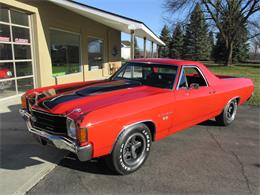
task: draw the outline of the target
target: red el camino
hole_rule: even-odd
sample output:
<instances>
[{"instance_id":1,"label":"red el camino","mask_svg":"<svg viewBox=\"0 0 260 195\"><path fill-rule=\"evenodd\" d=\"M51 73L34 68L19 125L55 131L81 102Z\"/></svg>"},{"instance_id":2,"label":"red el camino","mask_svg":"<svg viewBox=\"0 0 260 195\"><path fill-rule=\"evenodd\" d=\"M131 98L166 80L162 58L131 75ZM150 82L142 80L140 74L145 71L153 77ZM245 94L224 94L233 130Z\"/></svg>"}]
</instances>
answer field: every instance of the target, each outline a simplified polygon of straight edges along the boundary
<instances>
[{"instance_id":1,"label":"red el camino","mask_svg":"<svg viewBox=\"0 0 260 195\"><path fill-rule=\"evenodd\" d=\"M29 130L44 145L50 143L58 148L68 150L76 154L81 161L86 161L98 157L105 156L110 167L120 174L128 174L135 171L142 166L149 154L153 142L214 117L219 124L226 126L233 122L236 115L237 107L247 101L252 95L254 88L252 81L246 78L237 78L226 76L217 76L212 73L201 63L192 61L165 59L138 59L127 62L110 78L106 80L66 84L40 88L28 91L22 97L22 108L20 112L25 119Z\"/></svg>"}]
</instances>

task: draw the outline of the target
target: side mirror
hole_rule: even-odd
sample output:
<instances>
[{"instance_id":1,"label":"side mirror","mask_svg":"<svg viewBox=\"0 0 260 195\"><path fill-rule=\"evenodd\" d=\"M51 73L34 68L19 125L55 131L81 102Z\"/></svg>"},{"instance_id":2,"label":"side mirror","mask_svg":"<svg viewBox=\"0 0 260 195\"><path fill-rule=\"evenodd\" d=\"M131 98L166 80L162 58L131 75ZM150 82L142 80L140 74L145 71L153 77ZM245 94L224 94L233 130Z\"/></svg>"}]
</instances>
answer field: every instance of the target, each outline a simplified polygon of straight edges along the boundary
<instances>
[{"instance_id":1,"label":"side mirror","mask_svg":"<svg viewBox=\"0 0 260 195\"><path fill-rule=\"evenodd\" d=\"M199 88L199 84L195 83L191 83L190 85L190 89L198 89Z\"/></svg>"}]
</instances>

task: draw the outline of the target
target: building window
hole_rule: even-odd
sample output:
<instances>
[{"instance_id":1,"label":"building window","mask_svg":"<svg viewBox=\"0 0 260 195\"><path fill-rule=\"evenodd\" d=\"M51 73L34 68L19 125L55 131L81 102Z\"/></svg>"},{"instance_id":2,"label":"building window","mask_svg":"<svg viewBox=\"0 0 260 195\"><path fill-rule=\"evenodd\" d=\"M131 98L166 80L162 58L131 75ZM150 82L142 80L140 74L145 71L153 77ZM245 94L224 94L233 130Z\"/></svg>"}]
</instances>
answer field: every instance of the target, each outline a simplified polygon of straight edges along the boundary
<instances>
[{"instance_id":1,"label":"building window","mask_svg":"<svg viewBox=\"0 0 260 195\"><path fill-rule=\"evenodd\" d=\"M51 29L50 32L50 42L51 42L50 46L52 65L52 70L53 76L60 76L68 74L80 72L80 38L79 34L71 33L58 30Z\"/></svg>"},{"instance_id":2,"label":"building window","mask_svg":"<svg viewBox=\"0 0 260 195\"><path fill-rule=\"evenodd\" d=\"M88 40L88 63L90 72L91 70L95 70L100 69L103 67L103 54L104 56L103 47L103 40L97 39L98 38L89 37Z\"/></svg>"},{"instance_id":3,"label":"building window","mask_svg":"<svg viewBox=\"0 0 260 195\"><path fill-rule=\"evenodd\" d=\"M31 29L30 18L28 14L10 9L6 7L0 7L0 59L0 99L4 98L21 93L24 93L26 90L34 88L33 61L32 51L31 36Z\"/></svg>"}]
</instances>

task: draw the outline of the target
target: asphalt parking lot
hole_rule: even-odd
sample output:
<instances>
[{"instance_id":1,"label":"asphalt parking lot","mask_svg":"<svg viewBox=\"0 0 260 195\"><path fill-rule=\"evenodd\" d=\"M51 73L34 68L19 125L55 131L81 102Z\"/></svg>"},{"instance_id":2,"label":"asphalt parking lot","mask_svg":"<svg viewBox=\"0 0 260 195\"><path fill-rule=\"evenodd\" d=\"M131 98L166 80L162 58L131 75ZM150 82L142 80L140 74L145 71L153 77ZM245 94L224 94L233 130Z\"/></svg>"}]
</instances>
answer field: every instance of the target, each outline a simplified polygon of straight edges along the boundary
<instances>
[{"instance_id":1,"label":"asphalt parking lot","mask_svg":"<svg viewBox=\"0 0 260 195\"><path fill-rule=\"evenodd\" d=\"M143 167L138 171L130 175L124 176L118 176L109 171L102 160L95 160L85 163L79 162L72 154L66 157L43 179L28 192L28 194L174 194L260 194L260 184L260 150L260 107L241 106L239 109L236 121L230 127L217 127L214 121L208 121L194 127L178 133L158 142L153 144L150 156Z\"/></svg>"}]
</instances>

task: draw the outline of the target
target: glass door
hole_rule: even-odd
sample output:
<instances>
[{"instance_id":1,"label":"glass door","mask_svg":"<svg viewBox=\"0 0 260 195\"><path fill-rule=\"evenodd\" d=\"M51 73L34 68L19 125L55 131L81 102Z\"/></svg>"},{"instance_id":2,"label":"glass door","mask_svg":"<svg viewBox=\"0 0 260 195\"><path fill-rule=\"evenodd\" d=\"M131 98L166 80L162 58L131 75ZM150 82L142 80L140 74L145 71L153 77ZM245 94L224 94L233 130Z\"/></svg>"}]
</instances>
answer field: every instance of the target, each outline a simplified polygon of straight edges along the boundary
<instances>
[{"instance_id":1,"label":"glass door","mask_svg":"<svg viewBox=\"0 0 260 195\"><path fill-rule=\"evenodd\" d=\"M0 7L0 70L0 100L4 98L23 93L27 90L34 88L34 82L32 49L31 26L30 18L29 14L3 7Z\"/></svg>"},{"instance_id":2,"label":"glass door","mask_svg":"<svg viewBox=\"0 0 260 195\"><path fill-rule=\"evenodd\" d=\"M103 68L104 59L103 44L103 40L97 38L91 37L89 37L88 40L88 59L89 71L101 69Z\"/></svg>"}]
</instances>

